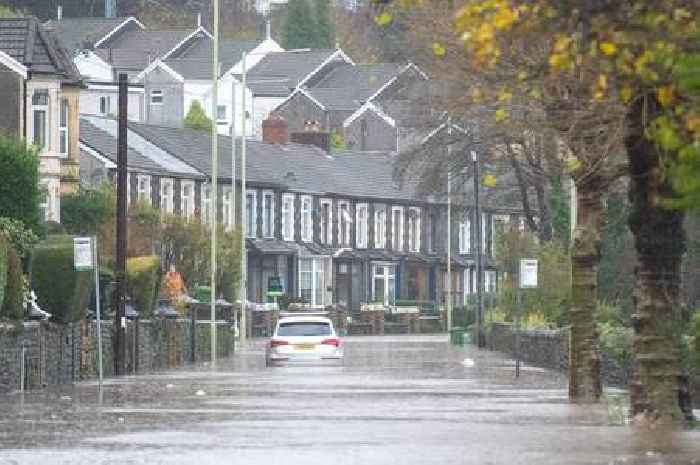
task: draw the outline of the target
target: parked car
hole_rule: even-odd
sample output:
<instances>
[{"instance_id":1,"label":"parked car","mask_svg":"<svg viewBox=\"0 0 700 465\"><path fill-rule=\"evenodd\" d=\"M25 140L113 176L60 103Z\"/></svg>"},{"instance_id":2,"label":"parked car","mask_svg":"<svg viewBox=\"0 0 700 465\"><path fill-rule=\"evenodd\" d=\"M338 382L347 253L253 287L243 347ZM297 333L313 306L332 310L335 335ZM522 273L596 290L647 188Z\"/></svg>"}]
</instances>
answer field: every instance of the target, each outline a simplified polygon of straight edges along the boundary
<instances>
[{"instance_id":1,"label":"parked car","mask_svg":"<svg viewBox=\"0 0 700 465\"><path fill-rule=\"evenodd\" d=\"M266 367L282 363L334 361L342 364L344 354L344 350L342 341L335 331L332 321L326 317L307 313L295 315L283 314L277 324L274 332L266 347Z\"/></svg>"}]
</instances>

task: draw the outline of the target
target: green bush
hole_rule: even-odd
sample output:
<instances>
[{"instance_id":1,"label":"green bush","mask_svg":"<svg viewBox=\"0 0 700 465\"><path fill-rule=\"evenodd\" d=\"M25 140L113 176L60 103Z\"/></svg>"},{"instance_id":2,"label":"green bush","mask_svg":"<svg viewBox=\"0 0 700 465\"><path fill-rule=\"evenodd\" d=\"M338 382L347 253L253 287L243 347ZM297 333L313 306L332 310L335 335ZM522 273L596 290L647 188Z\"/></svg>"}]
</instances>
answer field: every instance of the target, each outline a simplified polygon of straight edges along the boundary
<instances>
[{"instance_id":1,"label":"green bush","mask_svg":"<svg viewBox=\"0 0 700 465\"><path fill-rule=\"evenodd\" d=\"M20 259L25 259L33 247L35 246L39 239L37 235L31 230L26 228L24 224L20 221L5 217L0 217L0 232L4 233L9 240L9 241L18 254Z\"/></svg>"},{"instance_id":2,"label":"green bush","mask_svg":"<svg viewBox=\"0 0 700 465\"><path fill-rule=\"evenodd\" d=\"M99 226L116 214L116 193L114 188L110 184L106 184L98 189L93 189L81 188L76 192L63 195L61 199L61 220L63 225L70 234L88 235L93 235L97 233Z\"/></svg>"},{"instance_id":3,"label":"green bush","mask_svg":"<svg viewBox=\"0 0 700 465\"><path fill-rule=\"evenodd\" d=\"M36 149L27 145L25 141L0 135L0 187L0 217L6 217L21 221L25 226L35 231L39 231L40 219L39 157Z\"/></svg>"},{"instance_id":4,"label":"green bush","mask_svg":"<svg viewBox=\"0 0 700 465\"><path fill-rule=\"evenodd\" d=\"M208 117L199 101L193 100L184 121L184 125L186 128L203 131L212 131L212 120Z\"/></svg>"},{"instance_id":5,"label":"green bush","mask_svg":"<svg viewBox=\"0 0 700 465\"><path fill-rule=\"evenodd\" d=\"M632 348L634 333L631 328L618 325L611 323L599 323L600 339L601 350L611 356L622 365L630 363L633 355Z\"/></svg>"},{"instance_id":6,"label":"green bush","mask_svg":"<svg viewBox=\"0 0 700 465\"><path fill-rule=\"evenodd\" d=\"M467 327L471 325L475 322L475 313L473 308L469 307L454 307L452 310L452 327Z\"/></svg>"},{"instance_id":7,"label":"green bush","mask_svg":"<svg viewBox=\"0 0 700 465\"><path fill-rule=\"evenodd\" d=\"M2 234L0 234L0 302L3 302L6 286L7 281L8 261L8 251L9 247L8 242Z\"/></svg>"},{"instance_id":8,"label":"green bush","mask_svg":"<svg viewBox=\"0 0 700 465\"><path fill-rule=\"evenodd\" d=\"M143 318L150 318L153 314L154 301L158 292L160 261L158 256L149 256L135 257L127 260L127 280L129 293L135 306Z\"/></svg>"},{"instance_id":9,"label":"green bush","mask_svg":"<svg viewBox=\"0 0 700 465\"><path fill-rule=\"evenodd\" d=\"M77 272L74 268L73 245L72 236L49 236L45 241L37 245L32 254L31 267L31 288L35 290L40 308L52 314L52 319L57 322L66 323L81 320L85 315L85 310L88 302L92 284L92 273L88 271Z\"/></svg>"},{"instance_id":10,"label":"green bush","mask_svg":"<svg viewBox=\"0 0 700 465\"><path fill-rule=\"evenodd\" d=\"M700 371L700 310L695 312L693 320L693 330L694 344L695 360L696 366Z\"/></svg>"},{"instance_id":11,"label":"green bush","mask_svg":"<svg viewBox=\"0 0 700 465\"><path fill-rule=\"evenodd\" d=\"M25 289L25 282L21 262L17 253L11 246L8 250L7 273L7 280L4 297L1 301L0 310L0 317L12 320L23 320L24 316L23 297Z\"/></svg>"}]
</instances>

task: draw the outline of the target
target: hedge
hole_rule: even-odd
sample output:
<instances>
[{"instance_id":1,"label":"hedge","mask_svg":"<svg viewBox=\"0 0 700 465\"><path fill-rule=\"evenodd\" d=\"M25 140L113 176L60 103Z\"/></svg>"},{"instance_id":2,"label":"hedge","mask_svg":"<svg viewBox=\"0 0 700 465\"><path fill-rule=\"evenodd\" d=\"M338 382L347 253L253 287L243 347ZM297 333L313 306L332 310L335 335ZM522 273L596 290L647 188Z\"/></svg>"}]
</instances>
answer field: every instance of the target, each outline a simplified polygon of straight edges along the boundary
<instances>
[{"instance_id":1,"label":"hedge","mask_svg":"<svg viewBox=\"0 0 700 465\"><path fill-rule=\"evenodd\" d=\"M8 242L4 235L0 234L0 302L3 302L6 286L7 280L8 258L8 251L9 247Z\"/></svg>"},{"instance_id":2,"label":"hedge","mask_svg":"<svg viewBox=\"0 0 700 465\"><path fill-rule=\"evenodd\" d=\"M39 157L37 149L28 146L25 141L0 135L0 187L0 217L7 217L21 221L25 226L35 231L39 231L40 219L40 210L39 205L41 196L39 185Z\"/></svg>"},{"instance_id":3,"label":"hedge","mask_svg":"<svg viewBox=\"0 0 700 465\"><path fill-rule=\"evenodd\" d=\"M88 271L79 272L74 270L73 241L71 236L49 236L45 241L37 245L32 254L30 280L32 289L36 292L38 303L41 309L52 314L52 320L61 323L73 322L84 318L89 299L92 283L92 273Z\"/></svg>"},{"instance_id":4,"label":"hedge","mask_svg":"<svg viewBox=\"0 0 700 465\"><path fill-rule=\"evenodd\" d=\"M694 344L695 346L695 360L697 369L700 370L700 310L696 310L693 321Z\"/></svg>"},{"instance_id":5,"label":"hedge","mask_svg":"<svg viewBox=\"0 0 700 465\"><path fill-rule=\"evenodd\" d=\"M153 314L154 301L158 291L159 278L158 274L160 267L160 261L158 256L151 255L149 256L135 257L127 260L127 280L129 293L136 308L141 314L142 318L150 318Z\"/></svg>"},{"instance_id":6,"label":"hedge","mask_svg":"<svg viewBox=\"0 0 700 465\"><path fill-rule=\"evenodd\" d=\"M23 320L24 316L23 298L24 288L24 279L21 261L19 255L11 246L8 250L7 273L7 279L4 298L0 307L0 316L12 320Z\"/></svg>"}]
</instances>

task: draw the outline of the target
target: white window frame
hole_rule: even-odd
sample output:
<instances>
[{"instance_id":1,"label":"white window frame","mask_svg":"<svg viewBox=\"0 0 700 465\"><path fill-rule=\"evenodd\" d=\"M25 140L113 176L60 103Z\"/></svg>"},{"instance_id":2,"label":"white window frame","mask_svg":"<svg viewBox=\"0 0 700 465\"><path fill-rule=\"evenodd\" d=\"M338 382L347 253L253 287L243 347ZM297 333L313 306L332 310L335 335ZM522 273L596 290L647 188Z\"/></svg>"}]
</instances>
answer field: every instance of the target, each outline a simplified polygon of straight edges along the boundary
<instances>
[{"instance_id":1,"label":"white window frame","mask_svg":"<svg viewBox=\"0 0 700 465\"><path fill-rule=\"evenodd\" d=\"M356 247L364 249L368 247L368 223L369 207L367 203L358 203L356 206Z\"/></svg>"},{"instance_id":2,"label":"white window frame","mask_svg":"<svg viewBox=\"0 0 700 465\"><path fill-rule=\"evenodd\" d=\"M333 242L333 209L332 205L333 203L331 199L320 199L320 241L330 246ZM324 211L324 207L328 206L327 207L326 211L327 217L323 219Z\"/></svg>"},{"instance_id":3,"label":"white window frame","mask_svg":"<svg viewBox=\"0 0 700 465\"><path fill-rule=\"evenodd\" d=\"M32 144L40 148L42 151L50 149L50 133L51 135L50 126L50 107L51 95L48 89L43 88L41 89L35 89L32 95L32 117ZM36 144L37 127L36 126L36 112L43 112L44 117L43 120L44 127L43 144L41 145ZM45 92L47 100L46 104L34 104L34 98L35 94L44 94Z\"/></svg>"},{"instance_id":4,"label":"white window frame","mask_svg":"<svg viewBox=\"0 0 700 465\"><path fill-rule=\"evenodd\" d=\"M233 220L233 215L231 210L232 206L232 190L231 186L222 186L222 222L226 230L230 230L233 225L232 218Z\"/></svg>"},{"instance_id":5,"label":"white window frame","mask_svg":"<svg viewBox=\"0 0 700 465\"><path fill-rule=\"evenodd\" d=\"M150 91L149 100L151 105L159 105L157 106L163 105L164 95L163 90L161 89L154 89ZM156 101L153 99L156 98L160 100Z\"/></svg>"},{"instance_id":6,"label":"white window frame","mask_svg":"<svg viewBox=\"0 0 700 465\"><path fill-rule=\"evenodd\" d=\"M327 289L327 283L330 279L329 261L327 257L309 256L299 257L297 264L298 274L297 276L299 285L298 288L298 297L302 297L302 273L311 273L311 300L307 303L314 307L324 307L328 302ZM302 271L302 261L307 261L311 262L311 271ZM320 289L316 278L319 273L321 277ZM320 291L320 301L317 300L317 295Z\"/></svg>"},{"instance_id":7,"label":"white window frame","mask_svg":"<svg viewBox=\"0 0 700 465\"><path fill-rule=\"evenodd\" d=\"M416 253L420 251L421 242L421 209L418 207L408 207L408 225L409 229L408 234L408 248L410 252ZM415 217L414 215L413 219L411 213L415 213ZM414 220L417 224L412 224ZM414 230L415 232L415 238L414 235Z\"/></svg>"},{"instance_id":8,"label":"white window frame","mask_svg":"<svg viewBox=\"0 0 700 465\"><path fill-rule=\"evenodd\" d=\"M338 246L350 246L350 238L352 218L350 212L350 203L346 200L338 201ZM344 210L347 214L343 215Z\"/></svg>"},{"instance_id":9,"label":"white window frame","mask_svg":"<svg viewBox=\"0 0 700 465\"><path fill-rule=\"evenodd\" d=\"M300 219L301 221L301 240L305 242L313 242L313 197L308 195L303 195L300 200L301 215Z\"/></svg>"},{"instance_id":10,"label":"white window frame","mask_svg":"<svg viewBox=\"0 0 700 465\"><path fill-rule=\"evenodd\" d=\"M463 221L459 223L459 254L467 254L471 253L471 219L467 217Z\"/></svg>"},{"instance_id":11,"label":"white window frame","mask_svg":"<svg viewBox=\"0 0 700 465\"><path fill-rule=\"evenodd\" d=\"M212 189L212 185L209 183L202 183L200 190L200 220L202 224L211 224L212 213L211 209Z\"/></svg>"},{"instance_id":12,"label":"white window frame","mask_svg":"<svg viewBox=\"0 0 700 465\"><path fill-rule=\"evenodd\" d=\"M70 150L69 143L69 126L70 106L67 98L61 98L59 102L59 123L58 127L59 135L59 141L58 148L59 156L67 158Z\"/></svg>"},{"instance_id":13,"label":"white window frame","mask_svg":"<svg viewBox=\"0 0 700 465\"><path fill-rule=\"evenodd\" d=\"M377 301L376 288L376 280L380 279L384 281L384 287L385 291L382 300L383 305L388 306L392 306L395 304L396 294L396 264L389 262L374 262L372 265L372 279L371 283L372 289L372 301ZM382 273L378 275L377 270L378 267L382 267ZM393 280L393 287L389 285Z\"/></svg>"},{"instance_id":14,"label":"white window frame","mask_svg":"<svg viewBox=\"0 0 700 465\"><path fill-rule=\"evenodd\" d=\"M468 296L472 294L471 287L471 269L466 267L463 271L463 304L465 305L467 304Z\"/></svg>"},{"instance_id":15,"label":"white window frame","mask_svg":"<svg viewBox=\"0 0 700 465\"><path fill-rule=\"evenodd\" d=\"M291 193L284 193L282 196L282 239L286 241L294 241L294 207L295 195Z\"/></svg>"},{"instance_id":16,"label":"white window frame","mask_svg":"<svg viewBox=\"0 0 700 465\"><path fill-rule=\"evenodd\" d=\"M44 179L39 181L40 198L39 207L41 212L43 213L42 218L45 221L49 221L51 214L51 199L50 184L48 180Z\"/></svg>"},{"instance_id":17,"label":"white window frame","mask_svg":"<svg viewBox=\"0 0 700 465\"><path fill-rule=\"evenodd\" d=\"M187 219L191 219L194 215L195 209L195 181L181 181L181 185L180 208L181 215ZM190 195L185 195L185 191L189 186Z\"/></svg>"},{"instance_id":18,"label":"white window frame","mask_svg":"<svg viewBox=\"0 0 700 465\"><path fill-rule=\"evenodd\" d=\"M263 197L262 214L263 215L262 222L263 232L263 237L269 238L273 238L275 234L275 198L274 191L266 190L262 193ZM270 214L269 223L268 225L268 219L266 215L266 209L269 205Z\"/></svg>"},{"instance_id":19,"label":"white window frame","mask_svg":"<svg viewBox=\"0 0 700 465\"><path fill-rule=\"evenodd\" d=\"M151 188L151 176L149 175L137 174L137 201L141 202L145 201L147 204L152 205ZM142 190L142 181L144 181L146 187Z\"/></svg>"},{"instance_id":20,"label":"white window frame","mask_svg":"<svg viewBox=\"0 0 700 465\"><path fill-rule=\"evenodd\" d=\"M404 211L403 207L394 206L391 208L392 240L392 246L393 250L398 251L404 251ZM394 218L397 211L400 218L398 236L396 231ZM398 241L396 240L398 237Z\"/></svg>"},{"instance_id":21,"label":"white window frame","mask_svg":"<svg viewBox=\"0 0 700 465\"><path fill-rule=\"evenodd\" d=\"M375 205L374 220L375 224L374 233L374 247L378 249L382 249L386 247L387 206L382 204L380 205ZM384 219L380 218L380 214L382 214L383 218Z\"/></svg>"},{"instance_id":22,"label":"white window frame","mask_svg":"<svg viewBox=\"0 0 700 465\"><path fill-rule=\"evenodd\" d=\"M495 214L491 216L491 256L495 257L496 251L496 239L497 241L496 233L497 231L496 224L500 222L504 224L504 232L507 231L508 226L510 222L510 217L507 215L499 214Z\"/></svg>"},{"instance_id":23,"label":"white window frame","mask_svg":"<svg viewBox=\"0 0 700 465\"><path fill-rule=\"evenodd\" d=\"M482 213L481 224L481 240L482 244L481 245L483 254L486 254L487 250L487 238L486 234L487 230L486 226L487 222L487 217L486 213Z\"/></svg>"},{"instance_id":24,"label":"white window frame","mask_svg":"<svg viewBox=\"0 0 700 465\"><path fill-rule=\"evenodd\" d=\"M174 183L173 179L167 178L160 178L160 209L162 213L172 214L174 209ZM169 193L165 193L167 189Z\"/></svg>"},{"instance_id":25,"label":"white window frame","mask_svg":"<svg viewBox=\"0 0 700 465\"><path fill-rule=\"evenodd\" d=\"M257 191L253 189L247 189L246 192L245 204L246 208L246 222L245 226L246 232L246 237L253 238L257 237ZM248 200L249 196L252 199L250 203L250 211L248 208Z\"/></svg>"},{"instance_id":26,"label":"white window frame","mask_svg":"<svg viewBox=\"0 0 700 465\"><path fill-rule=\"evenodd\" d=\"M111 112L111 97L109 96L100 96L99 105L99 113L102 115L109 115Z\"/></svg>"}]
</instances>

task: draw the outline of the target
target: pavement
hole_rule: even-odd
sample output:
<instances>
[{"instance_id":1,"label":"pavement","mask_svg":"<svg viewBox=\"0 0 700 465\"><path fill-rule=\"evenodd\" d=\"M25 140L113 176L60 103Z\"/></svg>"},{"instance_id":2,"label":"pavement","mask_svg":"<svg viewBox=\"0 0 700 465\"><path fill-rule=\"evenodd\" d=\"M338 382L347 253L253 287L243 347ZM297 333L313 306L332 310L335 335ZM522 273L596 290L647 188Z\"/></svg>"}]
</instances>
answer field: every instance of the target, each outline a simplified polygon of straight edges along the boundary
<instances>
[{"instance_id":1,"label":"pavement","mask_svg":"<svg viewBox=\"0 0 700 465\"><path fill-rule=\"evenodd\" d=\"M449 346L446 336L418 336L346 337L346 358L344 366L297 366L264 368L262 341L255 341L231 359L220 361L214 369L206 364L153 374L106 380L102 390L93 382L0 396L0 465L19 464L197 464L333 465L354 464L510 464L557 465L579 464L700 465L700 431L641 431L624 424L626 399L623 392L607 391L605 403L594 406L576 406L567 402L566 381L560 374L526 365L516 380L512 361L497 353Z\"/></svg>"}]
</instances>

